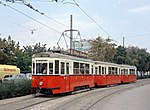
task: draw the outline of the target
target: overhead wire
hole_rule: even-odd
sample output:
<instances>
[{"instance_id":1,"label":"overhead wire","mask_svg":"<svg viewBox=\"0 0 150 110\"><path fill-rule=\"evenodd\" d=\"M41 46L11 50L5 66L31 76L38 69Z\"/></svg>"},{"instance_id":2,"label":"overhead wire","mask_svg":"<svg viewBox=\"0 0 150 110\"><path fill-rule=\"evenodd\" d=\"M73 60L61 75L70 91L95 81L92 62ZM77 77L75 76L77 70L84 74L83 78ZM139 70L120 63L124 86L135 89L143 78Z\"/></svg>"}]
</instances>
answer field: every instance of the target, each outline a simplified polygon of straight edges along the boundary
<instances>
[{"instance_id":1,"label":"overhead wire","mask_svg":"<svg viewBox=\"0 0 150 110\"><path fill-rule=\"evenodd\" d=\"M7 17L7 21L8 21L16 25L17 26L18 26L30 31L32 35L34 32L35 31L42 28L43 27L38 28L34 28L32 29L28 27L17 23L11 20L10 21ZM12 31L15 32L21 32L19 31ZM3 19L3 17L0 17L0 19ZM13 32L8 31L11 33ZM6 18L5 17L5 19L6 19ZM6 33L7 33L7 32L6 31Z\"/></svg>"},{"instance_id":2,"label":"overhead wire","mask_svg":"<svg viewBox=\"0 0 150 110\"><path fill-rule=\"evenodd\" d=\"M9 2L16 3L22 4L28 7L38 13L53 21L60 25L64 27L68 27L67 28L69 27L65 25L50 17L44 13L40 11L37 9L36 9L29 3L24 0L18 0L20 1L16 0L11 1ZM22 3L20 3L20 2L21 2Z\"/></svg>"},{"instance_id":3,"label":"overhead wire","mask_svg":"<svg viewBox=\"0 0 150 110\"><path fill-rule=\"evenodd\" d=\"M33 18L26 14L10 6L6 4L4 4L0 1L0 5L1 4L4 6L6 6L10 8L23 15L29 18L42 25L60 34L62 33L50 27L43 23L39 21L34 18Z\"/></svg>"},{"instance_id":4,"label":"overhead wire","mask_svg":"<svg viewBox=\"0 0 150 110\"><path fill-rule=\"evenodd\" d=\"M24 0L7 0L10 2L11 1L15 1L13 2L18 1L22 1L23 4L27 6L31 9L35 11L48 18L61 25L68 28L68 27L61 23L46 15L42 12L41 12L33 7L32 5L28 3ZM110 36L110 34L105 30L104 29L104 28L97 23L89 14L80 7L78 3L77 4L75 0L72 1L75 2L71 4L75 4L86 16L88 16L98 27L108 35L109 38ZM16 11L31 19L43 25L48 28L49 28L54 31L58 33L62 33L60 32L59 32L56 30L52 28L37 20L29 16L14 8L8 5L6 5L10 8L11 8ZM60 2L64 2L66 0L63 0ZM35 0L31 0L29 1L33 1Z\"/></svg>"},{"instance_id":5,"label":"overhead wire","mask_svg":"<svg viewBox=\"0 0 150 110\"><path fill-rule=\"evenodd\" d=\"M94 22L99 28L109 36L111 35L101 26L90 16L87 12L82 9L78 3L74 0L73 1L74 3L82 12Z\"/></svg>"},{"instance_id":6,"label":"overhead wire","mask_svg":"<svg viewBox=\"0 0 150 110\"><path fill-rule=\"evenodd\" d=\"M39 10L34 8L30 3L27 3L27 2L23 0L22 3L31 9L35 11L48 18L49 19L50 19L55 22L63 26L69 28L67 26L55 20L44 13L39 11Z\"/></svg>"},{"instance_id":7,"label":"overhead wire","mask_svg":"<svg viewBox=\"0 0 150 110\"><path fill-rule=\"evenodd\" d=\"M150 35L150 33L142 33L144 34L140 34L128 35L121 37L115 38L117 39L121 39L124 38L122 37L127 38L140 37L142 37L146 35Z\"/></svg>"}]
</instances>

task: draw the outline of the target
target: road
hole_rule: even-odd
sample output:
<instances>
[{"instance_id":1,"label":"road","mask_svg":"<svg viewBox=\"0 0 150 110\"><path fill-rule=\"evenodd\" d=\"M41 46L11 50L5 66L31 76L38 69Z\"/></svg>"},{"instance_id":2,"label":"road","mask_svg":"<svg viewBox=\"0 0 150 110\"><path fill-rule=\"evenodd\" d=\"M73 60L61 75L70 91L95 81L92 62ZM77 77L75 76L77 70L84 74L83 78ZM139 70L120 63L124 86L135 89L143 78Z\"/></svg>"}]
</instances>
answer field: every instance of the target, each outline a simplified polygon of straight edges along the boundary
<instances>
[{"instance_id":1,"label":"road","mask_svg":"<svg viewBox=\"0 0 150 110\"><path fill-rule=\"evenodd\" d=\"M12 99L1 100L0 103L0 110L6 110L4 109L11 110L111 110L122 110L126 109L127 106L129 110L150 110L149 105L147 105L150 101L149 97L150 97L149 91L150 85L150 79L145 79L143 80L139 80L135 83L127 84L105 88L93 88L93 90L89 90L81 91L77 93L73 93L73 95L60 96L50 97L42 96L36 97L30 96L27 98L22 98L18 101L17 98L10 100ZM142 107L147 106L144 108Z\"/></svg>"},{"instance_id":2,"label":"road","mask_svg":"<svg viewBox=\"0 0 150 110\"><path fill-rule=\"evenodd\" d=\"M117 95L107 102L107 106L102 110L150 110L150 84L148 85L146 85L136 88L133 89Z\"/></svg>"}]
</instances>

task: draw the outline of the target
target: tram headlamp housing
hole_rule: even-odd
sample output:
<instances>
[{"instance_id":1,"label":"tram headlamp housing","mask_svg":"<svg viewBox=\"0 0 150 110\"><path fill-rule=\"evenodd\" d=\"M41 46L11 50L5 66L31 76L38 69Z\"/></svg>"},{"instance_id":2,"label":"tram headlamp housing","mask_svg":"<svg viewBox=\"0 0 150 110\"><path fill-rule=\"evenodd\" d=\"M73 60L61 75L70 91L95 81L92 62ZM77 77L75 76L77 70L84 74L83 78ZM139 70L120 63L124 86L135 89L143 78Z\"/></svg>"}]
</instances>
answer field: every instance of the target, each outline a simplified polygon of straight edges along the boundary
<instances>
[{"instance_id":1,"label":"tram headlamp housing","mask_svg":"<svg viewBox=\"0 0 150 110\"><path fill-rule=\"evenodd\" d=\"M39 85L42 86L43 84L42 80L41 82L40 80Z\"/></svg>"}]
</instances>

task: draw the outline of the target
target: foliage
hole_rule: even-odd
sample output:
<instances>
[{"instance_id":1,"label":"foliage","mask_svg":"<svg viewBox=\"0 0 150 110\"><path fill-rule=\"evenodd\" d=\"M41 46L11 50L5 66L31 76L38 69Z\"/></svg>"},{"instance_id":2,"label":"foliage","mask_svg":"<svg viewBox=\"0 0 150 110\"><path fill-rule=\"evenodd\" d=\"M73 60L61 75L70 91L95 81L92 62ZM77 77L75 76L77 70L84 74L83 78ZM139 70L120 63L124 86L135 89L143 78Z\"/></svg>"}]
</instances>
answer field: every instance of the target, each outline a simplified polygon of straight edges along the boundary
<instances>
[{"instance_id":1,"label":"foliage","mask_svg":"<svg viewBox=\"0 0 150 110\"><path fill-rule=\"evenodd\" d=\"M118 48L116 48L116 52L114 56L114 62L118 64L126 64L127 60L126 58L127 56L126 48L122 47L123 46L118 46Z\"/></svg>"},{"instance_id":2,"label":"foliage","mask_svg":"<svg viewBox=\"0 0 150 110\"><path fill-rule=\"evenodd\" d=\"M36 45L30 46L23 46L24 48L24 53L25 51L28 56L29 54L29 57L32 57L33 54L40 52L46 52L47 51L46 44L42 45L39 43L41 42L34 44Z\"/></svg>"},{"instance_id":3,"label":"foliage","mask_svg":"<svg viewBox=\"0 0 150 110\"><path fill-rule=\"evenodd\" d=\"M1 83L0 84L0 99L9 98L14 97L21 96L25 95L30 94L31 88L31 80L25 79L27 80L15 80L5 81Z\"/></svg>"},{"instance_id":4,"label":"foliage","mask_svg":"<svg viewBox=\"0 0 150 110\"><path fill-rule=\"evenodd\" d=\"M15 43L12 39L11 41L11 37L9 36L7 41L5 38L3 39L0 38L0 60L1 64L13 64L14 62L13 63L14 55L15 47Z\"/></svg>"},{"instance_id":5,"label":"foliage","mask_svg":"<svg viewBox=\"0 0 150 110\"><path fill-rule=\"evenodd\" d=\"M6 64L15 65L20 68L21 71L31 71L31 62L32 56L34 53L47 51L46 46L46 44L42 45L39 43L34 44L36 45L30 46L24 46L23 49L20 48L19 43L20 42L16 43L15 42L15 41L11 39L10 35L7 40L5 38L3 39L0 38L0 60L1 64Z\"/></svg>"},{"instance_id":6,"label":"foliage","mask_svg":"<svg viewBox=\"0 0 150 110\"><path fill-rule=\"evenodd\" d=\"M107 41L100 37L98 37L92 41L91 44L91 48L89 52L90 58L94 60L103 61L112 62L113 58L114 58L115 50L115 44L107 42Z\"/></svg>"},{"instance_id":7,"label":"foliage","mask_svg":"<svg viewBox=\"0 0 150 110\"><path fill-rule=\"evenodd\" d=\"M144 71L142 72L150 71L150 55L147 51L146 53L146 49L141 49L137 47L132 46L132 47L125 48L121 46L118 46L118 48L116 48L116 53L114 58L114 62L120 64L125 64L132 65L136 66L138 71Z\"/></svg>"},{"instance_id":8,"label":"foliage","mask_svg":"<svg viewBox=\"0 0 150 110\"><path fill-rule=\"evenodd\" d=\"M123 64L134 65L137 67L138 71L144 71L142 72L150 71L150 53L146 52L146 49L141 49L137 47L132 46L124 48L123 46L114 47L116 46L115 44L110 42L110 40L106 40L100 37L97 37L97 38L91 41L91 47L89 51L89 55L91 59L100 61L115 62L113 63ZM7 39L3 38L5 39L0 38L0 60L1 64L6 64L15 65L21 69L21 71L31 71L31 67L32 55L39 52L45 52L50 50L46 48L46 44L40 44L40 42L35 44L36 45L23 46L23 48L22 49L19 45L19 41L17 44L14 40L12 40L10 36Z\"/></svg>"},{"instance_id":9,"label":"foliage","mask_svg":"<svg viewBox=\"0 0 150 110\"><path fill-rule=\"evenodd\" d=\"M115 48L115 44L108 42L110 41L105 40L100 37L95 38L97 39L92 40L91 45L91 49L89 51L90 58L94 60L102 61L113 62L118 64L122 64L133 65L137 67L137 70L143 72L150 71L150 53L147 52L146 49L141 49L137 47L132 46L124 48L123 46L119 46Z\"/></svg>"}]
</instances>

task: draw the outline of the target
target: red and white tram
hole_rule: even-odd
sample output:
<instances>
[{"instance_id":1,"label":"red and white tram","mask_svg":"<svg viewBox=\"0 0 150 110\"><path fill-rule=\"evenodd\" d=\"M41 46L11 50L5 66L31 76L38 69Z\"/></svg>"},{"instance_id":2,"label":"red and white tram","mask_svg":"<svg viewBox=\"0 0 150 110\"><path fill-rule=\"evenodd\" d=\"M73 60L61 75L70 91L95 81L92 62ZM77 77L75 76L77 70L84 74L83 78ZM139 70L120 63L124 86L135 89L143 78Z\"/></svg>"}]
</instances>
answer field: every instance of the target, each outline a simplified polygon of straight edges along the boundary
<instances>
[{"instance_id":1,"label":"red and white tram","mask_svg":"<svg viewBox=\"0 0 150 110\"><path fill-rule=\"evenodd\" d=\"M124 83L135 82L136 80L136 67L134 66L122 65L111 63L98 61L94 61L90 59L77 57L58 53L48 52L40 52L42 53L37 53L33 55L32 60L32 93L41 92L39 93L46 94L55 94L62 93L71 92L78 89L83 87L86 88L91 88L95 86L95 85L100 86L107 85Z\"/></svg>"}]
</instances>

